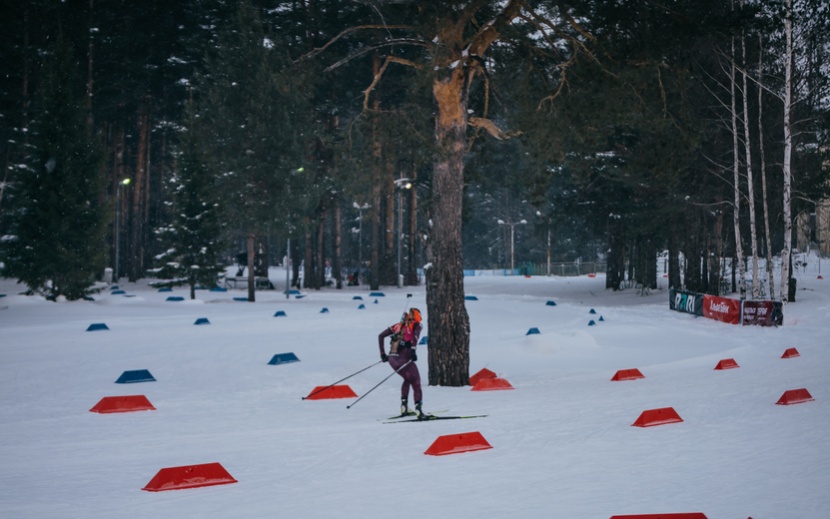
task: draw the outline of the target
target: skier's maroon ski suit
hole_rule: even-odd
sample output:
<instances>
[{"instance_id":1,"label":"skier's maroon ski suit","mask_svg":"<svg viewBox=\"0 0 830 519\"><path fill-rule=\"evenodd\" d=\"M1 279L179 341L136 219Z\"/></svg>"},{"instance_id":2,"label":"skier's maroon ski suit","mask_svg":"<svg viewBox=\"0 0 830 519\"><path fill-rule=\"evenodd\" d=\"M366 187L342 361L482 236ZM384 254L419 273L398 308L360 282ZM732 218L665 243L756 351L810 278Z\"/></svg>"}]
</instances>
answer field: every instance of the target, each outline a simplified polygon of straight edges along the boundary
<instances>
[{"instance_id":1,"label":"skier's maroon ski suit","mask_svg":"<svg viewBox=\"0 0 830 519\"><path fill-rule=\"evenodd\" d=\"M387 358L384 343L385 338L402 332L396 353L391 351L388 356L388 362L395 372L399 369L398 373L403 379L401 390L401 400L407 400L411 386L413 391L414 403L422 402L422 392L420 374L416 363L408 361L417 359L415 352L416 347L422 327L419 320L412 319L412 314L407 314L404 322L391 325L378 335L378 341L381 358ZM407 362L410 363L400 370Z\"/></svg>"}]
</instances>

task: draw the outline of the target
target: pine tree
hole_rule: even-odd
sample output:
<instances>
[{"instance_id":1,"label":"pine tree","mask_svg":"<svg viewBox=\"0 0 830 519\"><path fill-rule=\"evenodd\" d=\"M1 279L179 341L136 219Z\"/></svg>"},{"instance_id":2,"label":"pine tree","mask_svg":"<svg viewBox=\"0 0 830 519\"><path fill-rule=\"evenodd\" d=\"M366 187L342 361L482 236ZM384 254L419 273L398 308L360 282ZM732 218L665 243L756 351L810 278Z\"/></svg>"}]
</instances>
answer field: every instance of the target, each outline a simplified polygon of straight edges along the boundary
<instances>
[{"instance_id":1,"label":"pine tree","mask_svg":"<svg viewBox=\"0 0 830 519\"><path fill-rule=\"evenodd\" d=\"M266 32L260 13L249 1L242 1L227 26L220 30L217 48L206 60L206 73L198 83L201 93L199 112L204 121L214 170L219 177L230 225L247 240L248 270L248 300L255 301L254 273L255 240L273 230L281 229L293 234L299 230L297 223L315 211L325 179L318 179L315 170L302 167L304 147L309 136L308 125L307 93L314 85L304 81L304 71L298 67L291 68L285 53L287 45L277 39L279 35Z\"/></svg>"},{"instance_id":2,"label":"pine tree","mask_svg":"<svg viewBox=\"0 0 830 519\"><path fill-rule=\"evenodd\" d=\"M45 56L41 73L40 88L34 100L33 118L30 128L30 153L14 178L9 189L11 211L6 214L9 238L4 240L0 253L5 264L4 275L16 278L34 291L54 300L61 296L74 301L85 296L97 277L102 274L106 259L105 234L108 214L107 206L101 203L103 184L100 165L101 155L85 124L84 99L78 78L78 65L69 46L60 36Z\"/></svg>"},{"instance_id":3,"label":"pine tree","mask_svg":"<svg viewBox=\"0 0 830 519\"><path fill-rule=\"evenodd\" d=\"M167 286L190 285L190 299L195 299L196 286L214 287L223 268L220 260L224 245L221 239L223 228L216 190L216 178L208 166L200 145L198 127L192 118L183 136L178 169L168 181L168 187L172 194L171 208L172 216L170 224L155 230L163 252L155 257L159 268L153 270L158 278L168 280Z\"/></svg>"}]
</instances>

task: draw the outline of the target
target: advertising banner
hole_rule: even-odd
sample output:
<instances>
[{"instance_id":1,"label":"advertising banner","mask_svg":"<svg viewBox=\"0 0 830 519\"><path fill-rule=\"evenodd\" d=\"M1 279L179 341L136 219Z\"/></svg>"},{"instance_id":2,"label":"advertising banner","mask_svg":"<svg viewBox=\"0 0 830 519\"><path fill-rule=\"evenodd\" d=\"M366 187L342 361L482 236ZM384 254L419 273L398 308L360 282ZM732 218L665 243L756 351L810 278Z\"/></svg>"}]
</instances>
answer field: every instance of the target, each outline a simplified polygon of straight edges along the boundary
<instances>
[{"instance_id":1,"label":"advertising banner","mask_svg":"<svg viewBox=\"0 0 830 519\"><path fill-rule=\"evenodd\" d=\"M766 301L745 301L743 305L743 325L749 325L772 326L779 326L783 325L783 306L782 302Z\"/></svg>"},{"instance_id":2,"label":"advertising banner","mask_svg":"<svg viewBox=\"0 0 830 519\"><path fill-rule=\"evenodd\" d=\"M732 324L740 324L741 314L741 301L722 297L708 295L704 295L703 310L703 315L708 318Z\"/></svg>"},{"instance_id":3,"label":"advertising banner","mask_svg":"<svg viewBox=\"0 0 830 519\"><path fill-rule=\"evenodd\" d=\"M678 290L672 288L669 293L670 297L669 306L670 304L670 309L681 312L690 313L699 316L703 316L703 294Z\"/></svg>"}]
</instances>

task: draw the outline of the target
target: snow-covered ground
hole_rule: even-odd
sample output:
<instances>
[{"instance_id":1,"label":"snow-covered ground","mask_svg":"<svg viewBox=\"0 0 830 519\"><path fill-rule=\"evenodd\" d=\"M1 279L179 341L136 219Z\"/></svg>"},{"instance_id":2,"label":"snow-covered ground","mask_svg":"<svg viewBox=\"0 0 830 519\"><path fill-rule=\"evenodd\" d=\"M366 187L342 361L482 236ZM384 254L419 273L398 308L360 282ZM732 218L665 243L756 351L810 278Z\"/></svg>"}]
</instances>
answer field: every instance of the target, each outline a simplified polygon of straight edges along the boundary
<instances>
[{"instance_id":1,"label":"snow-covered ground","mask_svg":"<svg viewBox=\"0 0 830 519\"><path fill-rule=\"evenodd\" d=\"M0 373L0 516L11 518L275 518L607 518L613 515L702 512L709 518L822 519L830 513L830 284L811 271L799 272L797 303L784 305L785 325L777 329L733 326L668 310L668 291L606 293L603 278L465 278L471 324L471 374L485 367L507 379L515 390L488 391L426 386L428 347L420 346L418 363L425 382L425 408L449 415L488 414L485 418L388 425L381 422L398 411L399 378L395 376L348 410L354 399L302 400L315 386L328 385L377 361L377 333L398 319L411 292L411 303L426 311L423 288L384 288L385 297L371 297L364 287L325 290L287 299L280 291L258 292L256 304L234 301L245 292L197 292L199 298L175 302L143 283L121 285L127 295L99 294L94 302L54 303L19 295L22 287L0 279ZM161 468L219 462L239 483L165 492L141 490ZM479 431L493 449L443 456L423 454L440 435ZM145 395L157 410L106 415L88 411L104 396ZM684 422L644 428L631 426L643 411L673 406ZM390 373L388 364L379 364L344 382L361 396ZM805 387L816 400L794 405L775 405L785 391ZM157 382L114 384L123 371L148 369ZM645 379L612 383L616 370L638 368ZM294 352L301 362L269 366L274 354ZM719 359L734 358L739 369L713 370ZM784 349L796 347L802 356L782 360ZM86 332L91 323L107 323L109 331ZM202 316L211 324L193 325ZM542 333L525 335L534 326Z\"/></svg>"}]
</instances>

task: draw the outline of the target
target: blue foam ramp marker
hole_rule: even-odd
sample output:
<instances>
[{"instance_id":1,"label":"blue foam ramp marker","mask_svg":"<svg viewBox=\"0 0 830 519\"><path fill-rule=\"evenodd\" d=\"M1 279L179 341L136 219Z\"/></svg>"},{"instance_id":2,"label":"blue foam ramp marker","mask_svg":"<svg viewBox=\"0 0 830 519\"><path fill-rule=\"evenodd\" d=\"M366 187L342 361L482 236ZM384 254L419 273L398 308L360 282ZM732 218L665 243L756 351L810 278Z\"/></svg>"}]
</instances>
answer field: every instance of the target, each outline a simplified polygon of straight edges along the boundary
<instances>
[{"instance_id":1,"label":"blue foam ramp marker","mask_svg":"<svg viewBox=\"0 0 830 519\"><path fill-rule=\"evenodd\" d=\"M365 305L364 304L360 304L358 307L359 310L365 309Z\"/></svg>"},{"instance_id":2,"label":"blue foam ramp marker","mask_svg":"<svg viewBox=\"0 0 830 519\"><path fill-rule=\"evenodd\" d=\"M382 292L372 292L368 295L371 297L385 297L385 294Z\"/></svg>"},{"instance_id":3,"label":"blue foam ramp marker","mask_svg":"<svg viewBox=\"0 0 830 519\"><path fill-rule=\"evenodd\" d=\"M86 330L87 331L92 331L109 330L108 326L104 323L91 323Z\"/></svg>"},{"instance_id":4,"label":"blue foam ramp marker","mask_svg":"<svg viewBox=\"0 0 830 519\"><path fill-rule=\"evenodd\" d=\"M134 383L156 381L156 380L147 369L142 370L124 371L120 377L114 382L118 383Z\"/></svg>"},{"instance_id":5,"label":"blue foam ramp marker","mask_svg":"<svg viewBox=\"0 0 830 519\"><path fill-rule=\"evenodd\" d=\"M536 327L532 327L527 331L526 335L539 334L540 334L540 330Z\"/></svg>"},{"instance_id":6,"label":"blue foam ramp marker","mask_svg":"<svg viewBox=\"0 0 830 519\"><path fill-rule=\"evenodd\" d=\"M158 292L172 292L172 288L170 287L162 287L158 289Z\"/></svg>"},{"instance_id":7,"label":"blue foam ramp marker","mask_svg":"<svg viewBox=\"0 0 830 519\"><path fill-rule=\"evenodd\" d=\"M464 298L465 300L476 301L478 300L477 296L471 295L469 296L465 296Z\"/></svg>"},{"instance_id":8,"label":"blue foam ramp marker","mask_svg":"<svg viewBox=\"0 0 830 519\"><path fill-rule=\"evenodd\" d=\"M597 313L595 309L591 308L589 312L589 314L595 314Z\"/></svg>"},{"instance_id":9,"label":"blue foam ramp marker","mask_svg":"<svg viewBox=\"0 0 830 519\"><path fill-rule=\"evenodd\" d=\"M428 336L425 336L421 338L418 344L420 345L424 345L428 344Z\"/></svg>"},{"instance_id":10,"label":"blue foam ramp marker","mask_svg":"<svg viewBox=\"0 0 830 519\"><path fill-rule=\"evenodd\" d=\"M166 299L166 301L177 302L184 301L184 297L180 296L168 296Z\"/></svg>"},{"instance_id":11,"label":"blue foam ramp marker","mask_svg":"<svg viewBox=\"0 0 830 519\"><path fill-rule=\"evenodd\" d=\"M120 290L113 290L111 293L111 295L124 295L127 293L123 290L119 289Z\"/></svg>"},{"instance_id":12,"label":"blue foam ramp marker","mask_svg":"<svg viewBox=\"0 0 830 519\"><path fill-rule=\"evenodd\" d=\"M296 295L300 294L300 291L296 289L292 289L287 291L287 294L292 295ZM286 293L285 291L284 293Z\"/></svg>"},{"instance_id":13,"label":"blue foam ramp marker","mask_svg":"<svg viewBox=\"0 0 830 519\"><path fill-rule=\"evenodd\" d=\"M307 296L304 294L297 294L299 295L295 295L295 299L301 299Z\"/></svg>"},{"instance_id":14,"label":"blue foam ramp marker","mask_svg":"<svg viewBox=\"0 0 830 519\"><path fill-rule=\"evenodd\" d=\"M329 309L327 307L323 307L320 311L320 313L329 313Z\"/></svg>"},{"instance_id":15,"label":"blue foam ramp marker","mask_svg":"<svg viewBox=\"0 0 830 519\"><path fill-rule=\"evenodd\" d=\"M286 364L284 363L298 362L299 360L296 355L292 352L288 352L274 355L268 364L271 365Z\"/></svg>"},{"instance_id":16,"label":"blue foam ramp marker","mask_svg":"<svg viewBox=\"0 0 830 519\"><path fill-rule=\"evenodd\" d=\"M283 317L287 316L286 312L282 310L277 310L279 311L275 312L274 317Z\"/></svg>"},{"instance_id":17,"label":"blue foam ramp marker","mask_svg":"<svg viewBox=\"0 0 830 519\"><path fill-rule=\"evenodd\" d=\"M211 292L227 292L227 288L217 286L210 289Z\"/></svg>"},{"instance_id":18,"label":"blue foam ramp marker","mask_svg":"<svg viewBox=\"0 0 830 519\"><path fill-rule=\"evenodd\" d=\"M588 322L588 326L595 326L596 324L594 320L591 320Z\"/></svg>"},{"instance_id":19,"label":"blue foam ramp marker","mask_svg":"<svg viewBox=\"0 0 830 519\"><path fill-rule=\"evenodd\" d=\"M555 301L551 300L550 300L546 302L546 306L556 306L556 305Z\"/></svg>"},{"instance_id":20,"label":"blue foam ramp marker","mask_svg":"<svg viewBox=\"0 0 830 519\"><path fill-rule=\"evenodd\" d=\"M246 297L234 297L233 299L234 301L247 302L248 300L248 298Z\"/></svg>"},{"instance_id":21,"label":"blue foam ramp marker","mask_svg":"<svg viewBox=\"0 0 830 519\"><path fill-rule=\"evenodd\" d=\"M109 288L112 290L116 290L119 289L119 286L117 285L113 285Z\"/></svg>"},{"instance_id":22,"label":"blue foam ramp marker","mask_svg":"<svg viewBox=\"0 0 830 519\"><path fill-rule=\"evenodd\" d=\"M352 297L353 300L363 300L362 296L357 295Z\"/></svg>"},{"instance_id":23,"label":"blue foam ramp marker","mask_svg":"<svg viewBox=\"0 0 830 519\"><path fill-rule=\"evenodd\" d=\"M194 325L203 325L210 324L210 322L208 318L202 317L201 318L197 318L197 319L194 323Z\"/></svg>"}]
</instances>

